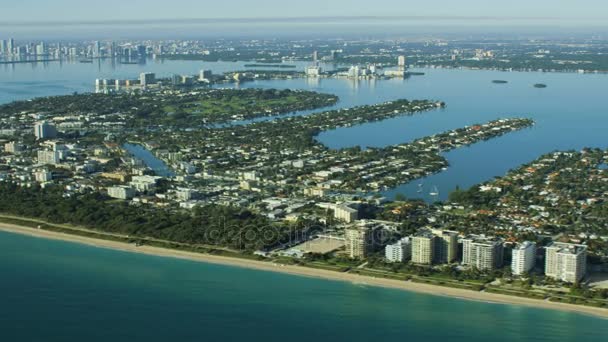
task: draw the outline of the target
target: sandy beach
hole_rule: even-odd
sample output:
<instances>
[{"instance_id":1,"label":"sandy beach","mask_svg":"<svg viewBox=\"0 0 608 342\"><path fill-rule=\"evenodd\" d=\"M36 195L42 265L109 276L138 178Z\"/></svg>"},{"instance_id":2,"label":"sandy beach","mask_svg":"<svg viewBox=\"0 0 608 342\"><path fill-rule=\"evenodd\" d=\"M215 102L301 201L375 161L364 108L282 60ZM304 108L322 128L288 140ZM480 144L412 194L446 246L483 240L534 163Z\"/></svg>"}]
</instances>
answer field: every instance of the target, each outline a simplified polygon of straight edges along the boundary
<instances>
[{"instance_id":1,"label":"sandy beach","mask_svg":"<svg viewBox=\"0 0 608 342\"><path fill-rule=\"evenodd\" d=\"M539 300L505 295L488 293L409 282L344 273L310 268L299 266L279 265L261 261L249 260L189 252L148 246L137 246L125 243L91 238L49 231L9 224L0 223L0 231L14 233L36 237L66 241L84 244L97 247L136 253L175 258L267 271L284 273L293 275L348 282L359 284L397 289L427 294L452 297L462 299L502 304L519 305L538 308L558 310L580 313L608 319L608 309L598 308Z\"/></svg>"}]
</instances>

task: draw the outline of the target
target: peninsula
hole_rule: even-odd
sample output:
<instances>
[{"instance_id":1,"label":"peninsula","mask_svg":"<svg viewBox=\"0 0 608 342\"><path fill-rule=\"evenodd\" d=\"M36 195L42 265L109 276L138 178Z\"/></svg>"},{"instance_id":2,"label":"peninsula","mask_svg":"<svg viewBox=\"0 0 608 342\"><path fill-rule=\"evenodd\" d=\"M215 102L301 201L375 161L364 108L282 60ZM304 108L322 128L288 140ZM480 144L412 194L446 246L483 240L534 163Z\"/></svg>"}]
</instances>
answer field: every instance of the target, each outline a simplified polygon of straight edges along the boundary
<instances>
[{"instance_id":1,"label":"peninsula","mask_svg":"<svg viewBox=\"0 0 608 342\"><path fill-rule=\"evenodd\" d=\"M608 290L590 280L593 271L606 263L604 231L596 219L604 210L603 192L587 191L602 186L604 155L598 151L587 151L570 159L545 157L524 169L529 173L545 177L541 193L532 192L540 183L526 184L527 178L507 176L506 180L454 192L449 202L426 203L397 196L385 199L383 192L449 168L445 152L530 129L535 123L527 118L499 118L380 148L330 149L316 139L320 132L403 116L421 115L445 107L442 101L398 99L377 104L343 108L332 107L339 101L335 95L304 91L265 89L215 89L206 87L183 89L162 83L139 91L38 98L0 106L0 127L9 136L0 159L0 211L3 222L40 228L35 231L77 235L127 244L131 249L162 248L256 261L255 265L292 265L286 268L341 279L386 282L402 288L422 284L458 289L456 296L485 298L491 294L521 297L526 301L576 304L601 310L608 306ZM568 169L586 165L590 176L576 181L566 177ZM562 191L563 184L581 184L575 194ZM574 266L566 270L547 267L557 263ZM440 191L434 186L429 193L436 198ZM562 219L579 215L578 223ZM558 165L563 172L546 174Z\"/></svg>"}]
</instances>

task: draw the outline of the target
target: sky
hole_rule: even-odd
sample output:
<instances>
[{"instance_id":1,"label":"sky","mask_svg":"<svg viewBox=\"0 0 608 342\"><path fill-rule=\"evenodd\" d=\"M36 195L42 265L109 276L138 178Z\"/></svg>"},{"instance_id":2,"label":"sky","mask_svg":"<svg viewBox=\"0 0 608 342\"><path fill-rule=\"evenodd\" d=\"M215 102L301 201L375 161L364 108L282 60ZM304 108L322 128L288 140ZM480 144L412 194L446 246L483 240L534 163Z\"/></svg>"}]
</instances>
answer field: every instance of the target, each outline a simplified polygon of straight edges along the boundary
<instances>
[{"instance_id":1,"label":"sky","mask_svg":"<svg viewBox=\"0 0 608 342\"><path fill-rule=\"evenodd\" d=\"M389 35L411 33L457 32L458 30L476 33L490 31L501 33L505 27L522 30L543 27L543 34L552 34L554 30L564 33L575 33L583 28L594 28L592 34L608 34L608 0L350 0L148 0L0 0L0 36L28 39L49 38L81 38L85 37L106 38L132 37L139 34L143 39L147 35L154 38L218 36L255 35L269 37L290 34L320 36L342 33L349 34Z\"/></svg>"},{"instance_id":2,"label":"sky","mask_svg":"<svg viewBox=\"0 0 608 342\"><path fill-rule=\"evenodd\" d=\"M600 21L608 19L608 1L604 0L422 0L312 0L301 1L281 0L107 0L100 1L81 0L20 0L16 1L0 1L0 21L12 22L132 20L198 18L306 17L341 16L425 16L498 17L508 18L515 17L549 17L567 21L575 20L583 23L591 19Z\"/></svg>"}]
</instances>

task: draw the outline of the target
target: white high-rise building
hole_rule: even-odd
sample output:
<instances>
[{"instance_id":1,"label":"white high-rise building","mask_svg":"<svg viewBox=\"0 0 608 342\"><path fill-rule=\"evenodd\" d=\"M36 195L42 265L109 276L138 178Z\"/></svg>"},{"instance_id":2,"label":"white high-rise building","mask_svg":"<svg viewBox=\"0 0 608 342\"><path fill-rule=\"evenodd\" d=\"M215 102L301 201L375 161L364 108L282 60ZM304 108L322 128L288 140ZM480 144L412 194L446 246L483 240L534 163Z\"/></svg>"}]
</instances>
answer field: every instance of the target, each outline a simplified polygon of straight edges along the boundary
<instances>
[{"instance_id":1,"label":"white high-rise building","mask_svg":"<svg viewBox=\"0 0 608 342\"><path fill-rule=\"evenodd\" d=\"M58 164L61 160L60 156L60 152L54 151L38 151L37 154L38 163L41 164Z\"/></svg>"},{"instance_id":2,"label":"white high-rise building","mask_svg":"<svg viewBox=\"0 0 608 342\"><path fill-rule=\"evenodd\" d=\"M400 70L405 70L406 66L406 57L402 55L398 57L398 66Z\"/></svg>"},{"instance_id":3,"label":"white high-rise building","mask_svg":"<svg viewBox=\"0 0 608 342\"><path fill-rule=\"evenodd\" d=\"M345 249L350 258L355 259L364 259L374 250L377 244L376 241L376 233L378 232L380 227L372 223L362 222L346 229L344 235L345 239Z\"/></svg>"},{"instance_id":4,"label":"white high-rise building","mask_svg":"<svg viewBox=\"0 0 608 342\"><path fill-rule=\"evenodd\" d=\"M43 121L36 124L35 123L34 129L34 133L36 137L38 140L43 139L51 139L56 137L57 136L57 132L54 125L52 125L45 121Z\"/></svg>"},{"instance_id":5,"label":"white high-rise building","mask_svg":"<svg viewBox=\"0 0 608 342\"><path fill-rule=\"evenodd\" d=\"M97 58L101 57L101 44L99 41L95 41L93 45L93 57L97 57Z\"/></svg>"},{"instance_id":6,"label":"white high-rise building","mask_svg":"<svg viewBox=\"0 0 608 342\"><path fill-rule=\"evenodd\" d=\"M412 238L412 255L411 253L412 262L416 264L430 265L434 263L435 258L436 242L436 236L429 230L423 229L416 234Z\"/></svg>"},{"instance_id":7,"label":"white high-rise building","mask_svg":"<svg viewBox=\"0 0 608 342\"><path fill-rule=\"evenodd\" d=\"M361 77L361 70L359 66L351 66L348 71L348 77L353 78L358 78L360 75Z\"/></svg>"},{"instance_id":8,"label":"white high-rise building","mask_svg":"<svg viewBox=\"0 0 608 342\"><path fill-rule=\"evenodd\" d=\"M452 231L424 228L417 232L412 238L412 263L429 265L432 264L444 264L453 262L456 259L458 250L457 233Z\"/></svg>"},{"instance_id":9,"label":"white high-rise building","mask_svg":"<svg viewBox=\"0 0 608 342\"><path fill-rule=\"evenodd\" d=\"M178 201L188 201L193 199L194 197L195 191L191 189L178 189L175 194Z\"/></svg>"},{"instance_id":10,"label":"white high-rise building","mask_svg":"<svg viewBox=\"0 0 608 342\"><path fill-rule=\"evenodd\" d=\"M7 43L7 45L6 50L8 55L10 55L14 54L15 50L15 46L14 39L10 38Z\"/></svg>"},{"instance_id":11,"label":"white high-rise building","mask_svg":"<svg viewBox=\"0 0 608 342\"><path fill-rule=\"evenodd\" d=\"M349 206L346 204L339 204L341 205L336 205L334 209L334 217L347 223L351 223L357 220L358 218L358 209L353 208Z\"/></svg>"},{"instance_id":12,"label":"white high-rise building","mask_svg":"<svg viewBox=\"0 0 608 342\"><path fill-rule=\"evenodd\" d=\"M502 266L503 258L503 242L501 239L486 237L482 235L471 235L463 239L463 265L469 265L480 270L493 270Z\"/></svg>"},{"instance_id":13,"label":"white high-rise building","mask_svg":"<svg viewBox=\"0 0 608 342\"><path fill-rule=\"evenodd\" d=\"M24 151L25 150L25 146L22 144L15 142L9 142L4 145L4 151L8 153L17 154Z\"/></svg>"},{"instance_id":14,"label":"white high-rise building","mask_svg":"<svg viewBox=\"0 0 608 342\"><path fill-rule=\"evenodd\" d=\"M131 199L135 196L136 193L134 189L128 186L115 186L113 187L109 187L107 190L110 197L124 200Z\"/></svg>"},{"instance_id":15,"label":"white high-rise building","mask_svg":"<svg viewBox=\"0 0 608 342\"><path fill-rule=\"evenodd\" d=\"M162 177L143 175L145 176L133 176L130 185L138 191L142 192L151 191L155 188L158 182Z\"/></svg>"},{"instance_id":16,"label":"white high-rise building","mask_svg":"<svg viewBox=\"0 0 608 342\"><path fill-rule=\"evenodd\" d=\"M34 173L35 180L40 183L43 183L48 182L52 180L52 173L47 170L39 170Z\"/></svg>"},{"instance_id":17,"label":"white high-rise building","mask_svg":"<svg viewBox=\"0 0 608 342\"><path fill-rule=\"evenodd\" d=\"M512 262L511 267L513 275L521 275L524 273L528 272L534 268L536 256L536 244L532 242L527 241L517 245L512 251Z\"/></svg>"},{"instance_id":18,"label":"white high-rise building","mask_svg":"<svg viewBox=\"0 0 608 342\"><path fill-rule=\"evenodd\" d=\"M403 262L411 257L411 242L409 236L400 240L396 244L387 245L385 248L385 256L388 262Z\"/></svg>"},{"instance_id":19,"label":"white high-rise building","mask_svg":"<svg viewBox=\"0 0 608 342\"><path fill-rule=\"evenodd\" d=\"M549 277L567 282L574 283L578 282L584 278L586 274L587 252L587 246L578 244L574 244L555 242L545 248L545 274Z\"/></svg>"},{"instance_id":20,"label":"white high-rise building","mask_svg":"<svg viewBox=\"0 0 608 342\"><path fill-rule=\"evenodd\" d=\"M42 42L36 46L36 55L41 56L43 56L47 54L47 50L46 45L44 42Z\"/></svg>"},{"instance_id":21,"label":"white high-rise building","mask_svg":"<svg viewBox=\"0 0 608 342\"><path fill-rule=\"evenodd\" d=\"M317 77L321 74L322 70L320 66L316 65L312 65L314 66L308 66L305 71L306 75L310 77Z\"/></svg>"}]
</instances>

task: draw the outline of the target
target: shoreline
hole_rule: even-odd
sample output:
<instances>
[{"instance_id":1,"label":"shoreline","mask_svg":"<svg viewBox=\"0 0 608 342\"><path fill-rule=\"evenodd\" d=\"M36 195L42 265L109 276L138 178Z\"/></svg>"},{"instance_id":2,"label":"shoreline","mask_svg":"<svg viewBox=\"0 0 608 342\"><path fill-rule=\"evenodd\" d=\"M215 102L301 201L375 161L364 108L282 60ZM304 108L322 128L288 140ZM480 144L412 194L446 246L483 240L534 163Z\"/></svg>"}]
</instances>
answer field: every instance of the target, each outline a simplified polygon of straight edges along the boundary
<instances>
[{"instance_id":1,"label":"shoreline","mask_svg":"<svg viewBox=\"0 0 608 342\"><path fill-rule=\"evenodd\" d=\"M103 248L126 252L179 259L262 271L283 273L291 275L335 281L346 282L357 285L380 287L407 291L411 292L493 304L513 305L544 309L564 311L593 316L599 318L608 319L608 309L563 303L552 302L535 299L446 287L381 278L291 265L282 265L261 261L243 259L190 252L150 246L137 246L126 243L93 238L26 227L12 224L0 223L0 231L40 238L78 243L99 248Z\"/></svg>"}]
</instances>

